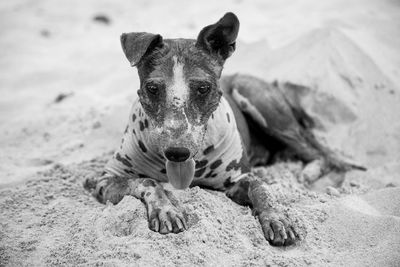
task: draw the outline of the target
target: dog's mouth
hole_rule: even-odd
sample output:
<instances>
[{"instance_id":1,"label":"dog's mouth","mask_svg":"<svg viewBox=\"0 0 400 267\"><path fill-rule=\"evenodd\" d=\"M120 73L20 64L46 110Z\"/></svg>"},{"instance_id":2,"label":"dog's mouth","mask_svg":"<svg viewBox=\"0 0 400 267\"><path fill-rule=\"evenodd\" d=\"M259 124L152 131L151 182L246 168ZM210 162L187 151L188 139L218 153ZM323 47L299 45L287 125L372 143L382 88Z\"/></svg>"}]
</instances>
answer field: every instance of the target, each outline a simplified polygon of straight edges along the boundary
<instances>
[{"instance_id":1,"label":"dog's mouth","mask_svg":"<svg viewBox=\"0 0 400 267\"><path fill-rule=\"evenodd\" d=\"M190 157L190 152L188 148L182 147L168 147L164 152L166 159L166 168L167 176L169 181L175 188L180 189L185 189L189 187L194 178L195 164L193 157Z\"/></svg>"}]
</instances>

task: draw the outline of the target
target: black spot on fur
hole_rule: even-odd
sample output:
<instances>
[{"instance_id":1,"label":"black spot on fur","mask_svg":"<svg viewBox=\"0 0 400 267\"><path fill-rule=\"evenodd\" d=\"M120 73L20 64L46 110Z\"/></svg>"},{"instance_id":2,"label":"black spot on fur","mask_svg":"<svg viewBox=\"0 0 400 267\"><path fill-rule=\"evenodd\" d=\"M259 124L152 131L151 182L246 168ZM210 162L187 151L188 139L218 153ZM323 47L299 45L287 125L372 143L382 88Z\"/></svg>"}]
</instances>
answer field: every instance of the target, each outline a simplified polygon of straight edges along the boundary
<instances>
[{"instance_id":1,"label":"black spot on fur","mask_svg":"<svg viewBox=\"0 0 400 267\"><path fill-rule=\"evenodd\" d=\"M211 114L211 118L214 119L214 114Z\"/></svg>"},{"instance_id":2,"label":"black spot on fur","mask_svg":"<svg viewBox=\"0 0 400 267\"><path fill-rule=\"evenodd\" d=\"M233 169L234 170L238 170L240 168L240 164L238 163L236 159L234 160L233 160L227 165L226 170L227 171L229 171Z\"/></svg>"},{"instance_id":3,"label":"black spot on fur","mask_svg":"<svg viewBox=\"0 0 400 267\"><path fill-rule=\"evenodd\" d=\"M229 176L224 182L223 184L225 188L229 188L233 186L235 184L231 182L231 177Z\"/></svg>"},{"instance_id":4,"label":"black spot on fur","mask_svg":"<svg viewBox=\"0 0 400 267\"><path fill-rule=\"evenodd\" d=\"M144 127L147 128L149 127L149 123L147 119L145 119L144 122Z\"/></svg>"},{"instance_id":5,"label":"black spot on fur","mask_svg":"<svg viewBox=\"0 0 400 267\"><path fill-rule=\"evenodd\" d=\"M129 160L133 160L127 155L124 156Z\"/></svg>"},{"instance_id":6,"label":"black spot on fur","mask_svg":"<svg viewBox=\"0 0 400 267\"><path fill-rule=\"evenodd\" d=\"M161 169L160 171L161 173L166 174L166 169Z\"/></svg>"},{"instance_id":7,"label":"black spot on fur","mask_svg":"<svg viewBox=\"0 0 400 267\"><path fill-rule=\"evenodd\" d=\"M205 178L215 177L217 175L212 172L214 171L211 171L205 175Z\"/></svg>"},{"instance_id":8,"label":"black spot on fur","mask_svg":"<svg viewBox=\"0 0 400 267\"><path fill-rule=\"evenodd\" d=\"M222 160L220 159L219 159L215 161L210 165L210 169L212 170L217 168L222 164Z\"/></svg>"},{"instance_id":9,"label":"black spot on fur","mask_svg":"<svg viewBox=\"0 0 400 267\"><path fill-rule=\"evenodd\" d=\"M228 113L226 113L228 123L230 123L230 117Z\"/></svg>"},{"instance_id":10,"label":"black spot on fur","mask_svg":"<svg viewBox=\"0 0 400 267\"><path fill-rule=\"evenodd\" d=\"M215 173L210 176L213 178L217 176L218 175Z\"/></svg>"},{"instance_id":11,"label":"black spot on fur","mask_svg":"<svg viewBox=\"0 0 400 267\"><path fill-rule=\"evenodd\" d=\"M135 136L136 134L136 132L134 128L133 131L132 131Z\"/></svg>"},{"instance_id":12,"label":"black spot on fur","mask_svg":"<svg viewBox=\"0 0 400 267\"><path fill-rule=\"evenodd\" d=\"M138 174L139 178L147 178L148 176L148 175L141 173Z\"/></svg>"},{"instance_id":13,"label":"black spot on fur","mask_svg":"<svg viewBox=\"0 0 400 267\"><path fill-rule=\"evenodd\" d=\"M124 172L130 174L135 174L135 172L131 170L127 169L124 169Z\"/></svg>"},{"instance_id":14,"label":"black spot on fur","mask_svg":"<svg viewBox=\"0 0 400 267\"><path fill-rule=\"evenodd\" d=\"M116 155L116 159L126 166L131 168L132 166L132 164L126 159L121 157L121 156L118 152Z\"/></svg>"},{"instance_id":15,"label":"black spot on fur","mask_svg":"<svg viewBox=\"0 0 400 267\"><path fill-rule=\"evenodd\" d=\"M147 197L151 195L151 192L147 192L146 194L146 198Z\"/></svg>"},{"instance_id":16,"label":"black spot on fur","mask_svg":"<svg viewBox=\"0 0 400 267\"><path fill-rule=\"evenodd\" d=\"M133 114L132 116L132 120L134 123L137 117L136 114Z\"/></svg>"},{"instance_id":17,"label":"black spot on fur","mask_svg":"<svg viewBox=\"0 0 400 267\"><path fill-rule=\"evenodd\" d=\"M128 131L129 126L127 125L124 131L124 133L125 135Z\"/></svg>"},{"instance_id":18,"label":"black spot on fur","mask_svg":"<svg viewBox=\"0 0 400 267\"><path fill-rule=\"evenodd\" d=\"M145 192L141 192L141 198L144 198Z\"/></svg>"},{"instance_id":19,"label":"black spot on fur","mask_svg":"<svg viewBox=\"0 0 400 267\"><path fill-rule=\"evenodd\" d=\"M194 177L201 177L205 171L206 169L207 168L202 168L198 170L197 170L194 175L196 176Z\"/></svg>"},{"instance_id":20,"label":"black spot on fur","mask_svg":"<svg viewBox=\"0 0 400 267\"><path fill-rule=\"evenodd\" d=\"M139 121L140 132L141 131L143 131L145 127L144 128L144 123L141 121Z\"/></svg>"},{"instance_id":21,"label":"black spot on fur","mask_svg":"<svg viewBox=\"0 0 400 267\"><path fill-rule=\"evenodd\" d=\"M138 144L140 148L144 153L147 152L147 149L143 142L140 140L139 139Z\"/></svg>"},{"instance_id":22,"label":"black spot on fur","mask_svg":"<svg viewBox=\"0 0 400 267\"><path fill-rule=\"evenodd\" d=\"M205 155L206 155L213 151L214 149L214 145L211 145L205 149L203 153Z\"/></svg>"},{"instance_id":23,"label":"black spot on fur","mask_svg":"<svg viewBox=\"0 0 400 267\"><path fill-rule=\"evenodd\" d=\"M203 160L199 161L196 161L196 163L195 168L198 169L205 167L208 162L208 160Z\"/></svg>"},{"instance_id":24,"label":"black spot on fur","mask_svg":"<svg viewBox=\"0 0 400 267\"><path fill-rule=\"evenodd\" d=\"M249 163L248 165L247 157L244 151L243 150L241 159L238 161L237 159L233 160L227 165L226 170L227 171L234 170L236 171L240 169L242 173L249 172L250 170Z\"/></svg>"},{"instance_id":25,"label":"black spot on fur","mask_svg":"<svg viewBox=\"0 0 400 267\"><path fill-rule=\"evenodd\" d=\"M156 183L152 180L151 179L147 179L143 181L143 186L148 187L156 187Z\"/></svg>"},{"instance_id":26,"label":"black spot on fur","mask_svg":"<svg viewBox=\"0 0 400 267\"><path fill-rule=\"evenodd\" d=\"M139 110L139 117L143 116L142 115L142 112L140 108Z\"/></svg>"}]
</instances>

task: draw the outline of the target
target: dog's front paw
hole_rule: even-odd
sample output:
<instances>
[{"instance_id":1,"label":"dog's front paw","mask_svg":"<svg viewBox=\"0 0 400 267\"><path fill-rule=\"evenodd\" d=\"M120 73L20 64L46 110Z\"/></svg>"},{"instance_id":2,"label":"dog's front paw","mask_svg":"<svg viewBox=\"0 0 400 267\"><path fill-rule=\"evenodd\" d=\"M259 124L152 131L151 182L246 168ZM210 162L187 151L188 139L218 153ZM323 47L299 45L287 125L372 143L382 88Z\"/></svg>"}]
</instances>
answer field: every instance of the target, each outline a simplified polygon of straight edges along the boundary
<instances>
[{"instance_id":1,"label":"dog's front paw","mask_svg":"<svg viewBox=\"0 0 400 267\"><path fill-rule=\"evenodd\" d=\"M148 218L149 226L150 230L163 234L174 233L178 233L183 231L187 229L187 224L186 219L183 212L182 212L171 203L166 203L159 206L149 207L148 214Z\"/></svg>"},{"instance_id":2,"label":"dog's front paw","mask_svg":"<svg viewBox=\"0 0 400 267\"><path fill-rule=\"evenodd\" d=\"M259 221L262 227L263 232L266 239L271 245L276 246L289 246L293 244L299 240L299 236L294 229L287 219L280 215L275 213L267 212L262 212L258 215Z\"/></svg>"}]
</instances>

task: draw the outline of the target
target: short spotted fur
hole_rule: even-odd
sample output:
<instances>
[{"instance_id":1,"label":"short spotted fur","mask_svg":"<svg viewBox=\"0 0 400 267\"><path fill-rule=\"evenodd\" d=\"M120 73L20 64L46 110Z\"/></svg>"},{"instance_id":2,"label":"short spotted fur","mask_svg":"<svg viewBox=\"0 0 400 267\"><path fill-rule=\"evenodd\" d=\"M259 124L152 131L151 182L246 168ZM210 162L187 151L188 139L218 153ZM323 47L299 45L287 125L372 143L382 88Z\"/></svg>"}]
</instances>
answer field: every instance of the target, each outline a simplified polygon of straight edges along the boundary
<instances>
[{"instance_id":1,"label":"short spotted fur","mask_svg":"<svg viewBox=\"0 0 400 267\"><path fill-rule=\"evenodd\" d=\"M265 164L273 150L268 145L270 141L280 143L307 164L303 172L305 177L318 177L331 170L343 172L358 167L339 160L327 149L318 143L309 130L314 122L300 107L290 103L276 86L249 76L239 75L221 78L221 73L226 59L234 52L239 28L239 21L233 13L227 13L216 23L203 28L196 39L163 39L160 35L143 32L122 34L121 39L122 48L131 65L137 67L140 80L139 98L133 104L121 145L107 165L105 174L98 179L86 181L85 185L99 201L117 203L126 195L131 195L143 201L146 205L150 230L162 233L177 233L187 229L186 219L179 207L173 204L168 193L163 188L162 182L171 182L171 170L192 177L189 185L224 191L234 201L242 205L249 205L258 217L265 237L272 245L283 246L294 244L299 238L290 219L279 213L269 203L269 187L249 171L255 164ZM318 172L311 172L315 166L319 167Z\"/></svg>"}]
</instances>

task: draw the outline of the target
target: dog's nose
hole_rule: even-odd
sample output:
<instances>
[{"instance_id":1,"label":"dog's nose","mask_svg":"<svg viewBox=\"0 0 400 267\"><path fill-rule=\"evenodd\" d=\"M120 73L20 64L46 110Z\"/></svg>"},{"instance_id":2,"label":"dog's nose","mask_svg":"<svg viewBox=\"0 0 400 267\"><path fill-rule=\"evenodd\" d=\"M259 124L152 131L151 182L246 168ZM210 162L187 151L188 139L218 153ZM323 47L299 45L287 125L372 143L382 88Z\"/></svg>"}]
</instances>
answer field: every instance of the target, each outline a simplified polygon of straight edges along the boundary
<instances>
[{"instance_id":1,"label":"dog's nose","mask_svg":"<svg viewBox=\"0 0 400 267\"><path fill-rule=\"evenodd\" d=\"M168 160L176 162L182 162L188 159L190 155L190 150L184 147L170 147L165 150L165 156Z\"/></svg>"}]
</instances>

